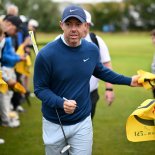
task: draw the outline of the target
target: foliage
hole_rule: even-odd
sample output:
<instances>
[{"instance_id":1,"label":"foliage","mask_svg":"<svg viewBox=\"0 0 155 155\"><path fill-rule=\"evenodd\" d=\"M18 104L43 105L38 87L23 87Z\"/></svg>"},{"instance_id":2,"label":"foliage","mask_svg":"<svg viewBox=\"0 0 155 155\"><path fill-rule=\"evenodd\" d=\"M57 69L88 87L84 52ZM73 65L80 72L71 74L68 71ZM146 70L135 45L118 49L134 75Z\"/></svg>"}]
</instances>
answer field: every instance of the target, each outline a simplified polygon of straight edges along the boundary
<instances>
[{"instance_id":1,"label":"foliage","mask_svg":"<svg viewBox=\"0 0 155 155\"><path fill-rule=\"evenodd\" d=\"M58 9L56 4L51 2L51 0L43 0L37 1L39 0L34 0L32 1L33 0L29 1L29 6L33 6L34 7L29 7L29 12L28 16L32 16L30 17L35 18L39 21L40 25L39 27L42 31L46 32L51 31L49 32L53 31L56 31L58 28L58 24L59 18L60 18Z\"/></svg>"},{"instance_id":2,"label":"foliage","mask_svg":"<svg viewBox=\"0 0 155 155\"><path fill-rule=\"evenodd\" d=\"M144 30L153 29L155 26L155 18L154 20L155 12L155 1L153 0L140 0L142 1L136 0L126 0L126 4L127 6L126 8L128 12L128 17L130 20L130 27L135 29L136 28ZM137 14L137 17L133 15L133 14Z\"/></svg>"},{"instance_id":3,"label":"foliage","mask_svg":"<svg viewBox=\"0 0 155 155\"><path fill-rule=\"evenodd\" d=\"M120 30L127 31L128 29L137 30L150 30L154 28L155 26L155 4L154 0L124 0L120 3L111 2L109 3L105 3L89 4L83 4L84 8L89 8L88 11L90 11L92 15L95 26L93 29L100 30L102 30L104 24L105 25L113 25L115 26L115 30ZM52 0L28 0L23 2L22 0L1 0L0 11L0 15L5 13L5 7L8 3L12 3L18 6L20 14L22 14L28 17L29 18L33 18L39 21L40 27L39 25L39 30L42 31L46 32L57 31L59 28L58 23L60 19L60 14L59 9L61 9L57 3L53 3Z\"/></svg>"},{"instance_id":4,"label":"foliage","mask_svg":"<svg viewBox=\"0 0 155 155\"><path fill-rule=\"evenodd\" d=\"M155 26L155 18L154 20L155 12L155 4L154 0L140 0L142 1L136 0L124 0L123 2L119 3L101 3L94 5L89 5L89 10L93 15L93 20L95 24L95 29L100 30L102 29L103 24L114 24L116 29L117 30L122 29L120 30L126 31L127 29L142 30L150 30L154 28Z\"/></svg>"},{"instance_id":5,"label":"foliage","mask_svg":"<svg viewBox=\"0 0 155 155\"><path fill-rule=\"evenodd\" d=\"M20 15L24 15L29 19L33 18L37 20L39 23L39 30L42 31L47 32L56 31L58 28L58 22L60 17L59 14L58 6L50 0L28 0L23 3L23 1L19 0L13 0L11 1L7 0L2 3L3 5L3 9L5 9L5 6L10 3L15 5L18 6Z\"/></svg>"},{"instance_id":6,"label":"foliage","mask_svg":"<svg viewBox=\"0 0 155 155\"><path fill-rule=\"evenodd\" d=\"M120 22L122 14L121 5L118 3L99 3L101 4L94 5L92 6L91 11L93 15L93 21L95 25L95 28L99 30L101 30L103 25L107 24L111 24L116 26L116 28L119 24L119 20Z\"/></svg>"}]
</instances>

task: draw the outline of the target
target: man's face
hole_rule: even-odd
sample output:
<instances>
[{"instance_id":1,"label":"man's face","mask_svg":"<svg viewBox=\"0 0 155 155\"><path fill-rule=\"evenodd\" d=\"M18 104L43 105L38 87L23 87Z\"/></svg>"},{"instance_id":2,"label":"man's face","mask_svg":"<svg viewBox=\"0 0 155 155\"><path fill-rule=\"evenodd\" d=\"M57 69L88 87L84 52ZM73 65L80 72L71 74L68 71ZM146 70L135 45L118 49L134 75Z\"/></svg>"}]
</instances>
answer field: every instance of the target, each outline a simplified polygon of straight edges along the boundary
<instances>
[{"instance_id":1,"label":"man's face","mask_svg":"<svg viewBox=\"0 0 155 155\"><path fill-rule=\"evenodd\" d=\"M80 40L83 36L83 34L86 28L86 23L82 23L76 18L69 18L69 19L64 22L65 23L60 23L60 26L64 32L64 38L68 45L72 47L75 47L79 45L80 44Z\"/></svg>"},{"instance_id":2,"label":"man's face","mask_svg":"<svg viewBox=\"0 0 155 155\"><path fill-rule=\"evenodd\" d=\"M6 20L5 20L3 24L5 25L3 25L4 27L4 33L5 31L8 35L12 36L16 34L17 33L17 29L15 25L14 25L10 22Z\"/></svg>"}]
</instances>

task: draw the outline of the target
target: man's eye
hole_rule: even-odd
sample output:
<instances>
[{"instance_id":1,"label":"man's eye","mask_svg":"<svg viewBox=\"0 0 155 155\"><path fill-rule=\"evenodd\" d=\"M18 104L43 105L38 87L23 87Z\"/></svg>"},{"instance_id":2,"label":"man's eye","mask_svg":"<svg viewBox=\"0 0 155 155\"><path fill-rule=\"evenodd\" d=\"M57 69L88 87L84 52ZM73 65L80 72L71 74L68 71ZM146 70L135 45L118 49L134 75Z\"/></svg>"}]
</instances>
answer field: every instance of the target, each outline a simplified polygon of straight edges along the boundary
<instances>
[{"instance_id":1,"label":"man's eye","mask_svg":"<svg viewBox=\"0 0 155 155\"><path fill-rule=\"evenodd\" d=\"M71 24L69 23L64 23L68 26Z\"/></svg>"},{"instance_id":2,"label":"man's eye","mask_svg":"<svg viewBox=\"0 0 155 155\"><path fill-rule=\"evenodd\" d=\"M81 26L81 23L77 23L77 26Z\"/></svg>"}]
</instances>

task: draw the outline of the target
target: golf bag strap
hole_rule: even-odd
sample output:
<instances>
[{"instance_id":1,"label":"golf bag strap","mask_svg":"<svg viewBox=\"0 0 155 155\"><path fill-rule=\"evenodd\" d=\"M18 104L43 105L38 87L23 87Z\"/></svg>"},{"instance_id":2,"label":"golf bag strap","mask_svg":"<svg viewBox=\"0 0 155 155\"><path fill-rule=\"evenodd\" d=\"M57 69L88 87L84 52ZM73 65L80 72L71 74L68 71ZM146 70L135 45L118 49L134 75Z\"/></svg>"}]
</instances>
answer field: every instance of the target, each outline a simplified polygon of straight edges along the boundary
<instances>
[{"instance_id":1,"label":"golf bag strap","mask_svg":"<svg viewBox=\"0 0 155 155\"><path fill-rule=\"evenodd\" d=\"M98 47L99 49L99 44L96 36L95 33L91 32L90 35L90 37L93 43L95 43Z\"/></svg>"}]
</instances>

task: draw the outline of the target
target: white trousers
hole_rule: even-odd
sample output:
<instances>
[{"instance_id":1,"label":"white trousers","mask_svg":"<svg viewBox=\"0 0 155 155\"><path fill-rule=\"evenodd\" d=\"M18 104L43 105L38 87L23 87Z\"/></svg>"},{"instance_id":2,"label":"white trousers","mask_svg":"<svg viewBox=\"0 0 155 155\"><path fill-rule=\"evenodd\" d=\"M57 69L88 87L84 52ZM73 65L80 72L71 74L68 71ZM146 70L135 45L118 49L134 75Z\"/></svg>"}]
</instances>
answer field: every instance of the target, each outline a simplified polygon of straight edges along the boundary
<instances>
[{"instance_id":1,"label":"white trousers","mask_svg":"<svg viewBox=\"0 0 155 155\"><path fill-rule=\"evenodd\" d=\"M12 91L8 91L7 93L3 94L0 93L0 111L2 123L9 123L10 119L10 117L8 115L10 111L11 100L13 93Z\"/></svg>"},{"instance_id":2,"label":"white trousers","mask_svg":"<svg viewBox=\"0 0 155 155\"><path fill-rule=\"evenodd\" d=\"M5 123L9 123L10 119L8 115L10 111L11 104L11 100L13 93L13 91L8 91L8 92L4 94L0 93L0 111L2 123L4 122ZM14 80L16 80L16 76L14 70L14 68L4 67L3 65L2 70L2 76L5 81L7 81L11 79Z\"/></svg>"},{"instance_id":3,"label":"white trousers","mask_svg":"<svg viewBox=\"0 0 155 155\"><path fill-rule=\"evenodd\" d=\"M92 128L92 124L91 117L89 116L84 120L74 125L63 126L64 131L67 138L67 140L68 144L72 147L69 150L69 155L91 155L92 153L93 134ZM43 140L45 145L45 149L46 155L61 155L60 152L64 146L66 146L65 140L61 129L60 125L53 123L50 122L43 118ZM64 155L68 155L68 151L63 154Z\"/></svg>"}]
</instances>

